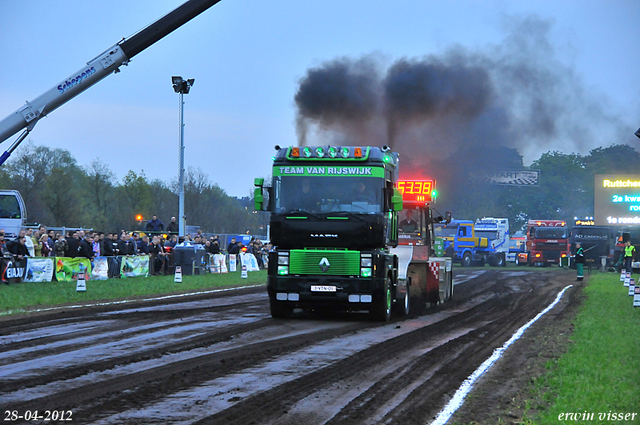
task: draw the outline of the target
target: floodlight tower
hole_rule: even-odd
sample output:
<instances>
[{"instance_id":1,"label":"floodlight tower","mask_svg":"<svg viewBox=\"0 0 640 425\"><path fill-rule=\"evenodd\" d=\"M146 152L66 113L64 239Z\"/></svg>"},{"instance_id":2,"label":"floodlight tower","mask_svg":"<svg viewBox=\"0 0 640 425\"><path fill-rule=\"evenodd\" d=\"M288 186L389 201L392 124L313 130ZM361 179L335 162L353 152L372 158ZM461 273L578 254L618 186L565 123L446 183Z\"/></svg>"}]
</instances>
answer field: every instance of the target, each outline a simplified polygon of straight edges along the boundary
<instances>
[{"instance_id":1,"label":"floodlight tower","mask_svg":"<svg viewBox=\"0 0 640 425\"><path fill-rule=\"evenodd\" d=\"M179 236L185 236L186 232L186 218L184 208L184 127L183 117L184 113L184 106L183 95L189 93L191 87L194 83L195 79L184 80L181 76L172 76L172 84L175 92L179 94L179 123L180 127L179 148Z\"/></svg>"}]
</instances>

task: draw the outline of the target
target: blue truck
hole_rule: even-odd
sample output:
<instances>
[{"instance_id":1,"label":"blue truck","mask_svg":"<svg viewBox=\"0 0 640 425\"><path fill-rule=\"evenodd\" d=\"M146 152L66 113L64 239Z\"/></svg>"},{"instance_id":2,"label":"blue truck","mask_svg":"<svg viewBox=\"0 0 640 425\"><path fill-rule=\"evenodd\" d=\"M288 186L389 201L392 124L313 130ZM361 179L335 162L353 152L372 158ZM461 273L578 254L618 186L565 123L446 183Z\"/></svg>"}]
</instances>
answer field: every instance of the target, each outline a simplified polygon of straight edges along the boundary
<instances>
[{"instance_id":1,"label":"blue truck","mask_svg":"<svg viewBox=\"0 0 640 425\"><path fill-rule=\"evenodd\" d=\"M454 262L460 262L462 267L477 266L484 266L487 262L492 266L505 266L508 249L508 219L481 219L476 222L469 220L453 220L449 223L438 223L434 225L435 234L437 238L442 240L441 248L443 255L451 257Z\"/></svg>"}]
</instances>

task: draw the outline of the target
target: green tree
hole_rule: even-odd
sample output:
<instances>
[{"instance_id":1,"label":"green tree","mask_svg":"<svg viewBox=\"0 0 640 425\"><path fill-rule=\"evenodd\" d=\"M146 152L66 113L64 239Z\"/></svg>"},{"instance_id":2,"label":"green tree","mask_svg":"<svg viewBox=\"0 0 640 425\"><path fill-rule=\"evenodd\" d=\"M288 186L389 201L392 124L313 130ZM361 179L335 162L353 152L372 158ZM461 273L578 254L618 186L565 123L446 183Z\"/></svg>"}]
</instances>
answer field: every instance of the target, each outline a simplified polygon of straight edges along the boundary
<instances>
[{"instance_id":1,"label":"green tree","mask_svg":"<svg viewBox=\"0 0 640 425\"><path fill-rule=\"evenodd\" d=\"M528 199L526 212L529 218L572 220L574 216L593 215L593 193L589 191L588 174L585 168L584 157L576 153L566 154L556 151L544 153L538 160L533 162L531 168L540 170L540 185L536 188Z\"/></svg>"},{"instance_id":2,"label":"green tree","mask_svg":"<svg viewBox=\"0 0 640 425\"><path fill-rule=\"evenodd\" d=\"M83 203L73 175L68 169L60 167L54 167L45 179L44 186L43 197L48 206L51 213L53 222L47 224L55 226L78 226L83 224L79 222L81 220L83 208Z\"/></svg>"},{"instance_id":3,"label":"green tree","mask_svg":"<svg viewBox=\"0 0 640 425\"><path fill-rule=\"evenodd\" d=\"M151 189L143 170L139 176L135 171L129 170L122 180L122 184L118 187L117 194L117 198L119 202L119 209L120 215L114 224L123 229L135 229L138 225L135 220L136 214L141 214L145 217L149 217L152 208Z\"/></svg>"},{"instance_id":4,"label":"green tree","mask_svg":"<svg viewBox=\"0 0 640 425\"><path fill-rule=\"evenodd\" d=\"M115 175L112 170L97 157L84 169L85 175L82 180L84 184L87 195L87 209L91 217L91 227L98 229L106 229L109 225L114 189Z\"/></svg>"}]
</instances>

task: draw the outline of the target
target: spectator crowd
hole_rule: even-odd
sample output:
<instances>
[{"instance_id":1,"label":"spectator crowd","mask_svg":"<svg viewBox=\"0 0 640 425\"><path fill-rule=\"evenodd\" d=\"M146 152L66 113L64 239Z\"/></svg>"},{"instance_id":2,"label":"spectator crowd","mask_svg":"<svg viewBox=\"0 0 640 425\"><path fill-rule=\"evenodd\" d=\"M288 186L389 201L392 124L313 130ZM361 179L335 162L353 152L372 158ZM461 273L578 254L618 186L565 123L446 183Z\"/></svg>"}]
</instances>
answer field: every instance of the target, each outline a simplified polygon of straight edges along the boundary
<instances>
[{"instance_id":1,"label":"spectator crowd","mask_svg":"<svg viewBox=\"0 0 640 425\"><path fill-rule=\"evenodd\" d=\"M90 260L100 256L111 257L133 255L150 255L150 274L169 274L171 250L178 244L178 234L164 236L165 226L155 215L146 225L147 234L140 237L138 232L129 232L109 233L79 230L69 230L64 234L49 230L43 224L36 229L29 227L22 229L14 241L5 241L5 231L0 229L0 250L3 256L12 256L16 261L29 257L51 257L86 258ZM244 252L254 254L260 268L265 268L264 260L269 248L258 239L252 238L248 246L233 238L226 248L226 252L222 249L219 234L206 239L199 230L193 237L186 235L183 243L189 245L201 245L208 254L237 254ZM177 219L173 216L166 230L170 233L178 233Z\"/></svg>"}]
</instances>

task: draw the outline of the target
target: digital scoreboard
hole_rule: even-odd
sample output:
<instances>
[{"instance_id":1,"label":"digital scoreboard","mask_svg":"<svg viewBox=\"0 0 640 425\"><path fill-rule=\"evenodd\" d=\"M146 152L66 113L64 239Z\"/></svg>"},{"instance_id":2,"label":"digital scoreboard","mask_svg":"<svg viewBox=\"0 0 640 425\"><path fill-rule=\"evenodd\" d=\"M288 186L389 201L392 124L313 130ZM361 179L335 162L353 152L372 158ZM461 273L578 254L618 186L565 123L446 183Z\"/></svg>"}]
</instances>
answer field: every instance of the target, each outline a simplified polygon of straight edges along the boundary
<instances>
[{"instance_id":1,"label":"digital scoreboard","mask_svg":"<svg viewBox=\"0 0 640 425\"><path fill-rule=\"evenodd\" d=\"M594 217L596 225L631 226L635 226L640 225L640 175L630 175L609 174L605 175L596 175L594 186Z\"/></svg>"},{"instance_id":2,"label":"digital scoreboard","mask_svg":"<svg viewBox=\"0 0 640 425\"><path fill-rule=\"evenodd\" d=\"M398 188L402 194L404 204L413 205L424 205L425 203L434 201L436 197L435 184L435 180L400 180L398 183Z\"/></svg>"}]
</instances>

